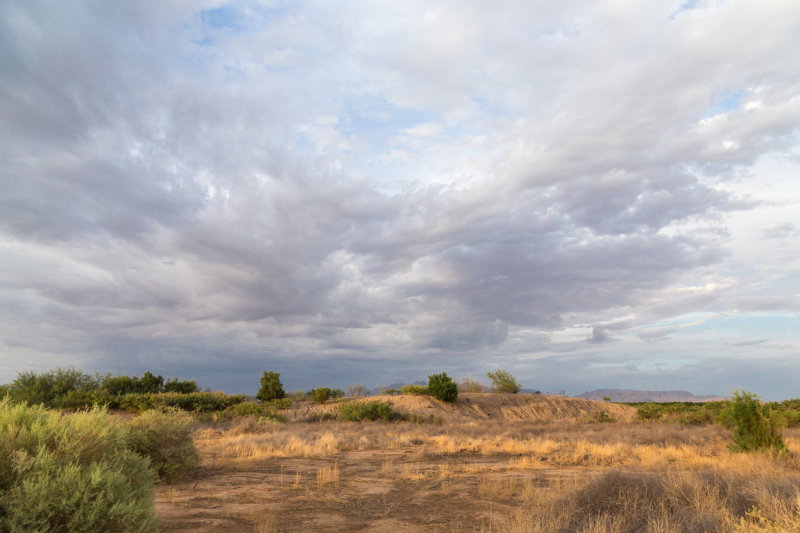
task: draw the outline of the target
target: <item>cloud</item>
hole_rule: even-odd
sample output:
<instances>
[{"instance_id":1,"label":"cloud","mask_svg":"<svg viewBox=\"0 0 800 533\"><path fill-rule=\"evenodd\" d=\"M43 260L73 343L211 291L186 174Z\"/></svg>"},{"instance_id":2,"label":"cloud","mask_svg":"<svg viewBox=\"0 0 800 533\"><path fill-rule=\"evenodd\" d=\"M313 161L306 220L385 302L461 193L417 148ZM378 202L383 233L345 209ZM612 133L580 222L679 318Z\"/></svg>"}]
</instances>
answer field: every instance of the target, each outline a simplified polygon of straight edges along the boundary
<instances>
[{"instance_id":1,"label":"cloud","mask_svg":"<svg viewBox=\"0 0 800 533\"><path fill-rule=\"evenodd\" d=\"M763 265L774 277L746 276L731 217L773 212L778 194L758 196L763 177L752 173L767 156L796 150L800 100L800 73L786 52L794 47L796 11L788 2L756 7L730 2L679 10L681 3L584 6L574 2L492 8L476 3L367 2L338 6L309 2L270 5L202 3L123 3L111 10L99 4L31 2L0 7L0 115L9 127L0 132L4 166L0 173L0 334L10 362L0 370L0 382L30 365L74 364L111 371L145 371L159 364L180 376L193 371L238 391L249 387L243 375L273 364L302 373L312 360L320 372L297 380L297 386L317 386L316 378L344 386L353 365L365 369L361 381L391 371L426 374L448 364L467 373L530 357L582 358L585 350L630 344L631 338L668 340L666 330L638 330L656 321L703 310L793 310L791 269ZM759 226L767 238L787 239L796 224L786 218ZM551 340L594 324L590 339Z\"/></svg>"}]
</instances>

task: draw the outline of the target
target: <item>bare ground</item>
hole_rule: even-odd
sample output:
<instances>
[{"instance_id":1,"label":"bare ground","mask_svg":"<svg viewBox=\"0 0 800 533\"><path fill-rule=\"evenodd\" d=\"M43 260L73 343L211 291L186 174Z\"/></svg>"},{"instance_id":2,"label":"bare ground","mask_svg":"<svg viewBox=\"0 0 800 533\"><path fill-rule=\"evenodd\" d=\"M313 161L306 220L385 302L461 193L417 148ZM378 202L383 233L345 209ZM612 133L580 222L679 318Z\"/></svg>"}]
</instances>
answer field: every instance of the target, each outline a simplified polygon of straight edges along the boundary
<instances>
[{"instance_id":1,"label":"bare ground","mask_svg":"<svg viewBox=\"0 0 800 533\"><path fill-rule=\"evenodd\" d=\"M548 466L545 456L536 468L512 468L513 454L479 454L472 450L435 451L412 439L410 444L387 449L343 450L320 457L274 457L222 462L208 447L201 447L205 463L193 479L175 485L158 487L155 504L163 532L292 532L296 531L357 532L473 531L490 529L495 517L512 514L535 487L545 487L578 476L591 475L595 468ZM602 411L618 420L632 420L636 410L622 406L572 398L522 395L461 394L456 404L444 404L426 396L403 395L364 398L355 401L387 401L396 411L445 424L467 424L473 433L492 432L500 426L515 427L517 423L540 424L560 420L578 421ZM303 403L283 413L293 422L334 410L336 404L318 405ZM332 431L360 432L368 427L352 423L347 430L333 424ZM411 433L420 429L416 424L386 425L387 430L406 426ZM225 432L206 433L205 442L225 438ZM312 430L299 425L297 429L305 435Z\"/></svg>"},{"instance_id":2,"label":"bare ground","mask_svg":"<svg viewBox=\"0 0 800 533\"><path fill-rule=\"evenodd\" d=\"M205 468L196 479L177 485L160 488L155 499L162 531L231 532L254 531L342 531L355 532L474 531L491 521L493 515L513 512L519 504L519 488L527 481L542 486L573 476L591 473L591 468L545 468L523 471L508 468L508 460L463 453L429 454L410 446L406 449L346 452L325 458L279 458L249 463L236 467ZM339 478L327 482L319 478L319 472L338 468Z\"/></svg>"}]
</instances>

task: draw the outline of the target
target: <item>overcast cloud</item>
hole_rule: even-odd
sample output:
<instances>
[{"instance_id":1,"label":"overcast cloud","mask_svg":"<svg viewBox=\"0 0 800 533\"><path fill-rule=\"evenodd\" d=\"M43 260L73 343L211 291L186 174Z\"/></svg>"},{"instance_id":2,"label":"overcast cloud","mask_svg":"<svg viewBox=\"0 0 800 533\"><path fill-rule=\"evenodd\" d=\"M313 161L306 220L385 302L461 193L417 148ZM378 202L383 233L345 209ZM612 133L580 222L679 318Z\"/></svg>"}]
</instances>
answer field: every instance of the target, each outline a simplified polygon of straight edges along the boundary
<instances>
[{"instance_id":1,"label":"overcast cloud","mask_svg":"<svg viewBox=\"0 0 800 533\"><path fill-rule=\"evenodd\" d=\"M499 367L511 371L527 388L575 393L594 388L682 389L723 395L740 386L774 399L800 396L800 311L800 7L795 0L578 2L378 1L0 2L0 382L10 382L18 372L71 365L89 372L175 374L227 392L255 392L261 370L279 370L287 389L416 381L435 371L478 378Z\"/></svg>"}]
</instances>

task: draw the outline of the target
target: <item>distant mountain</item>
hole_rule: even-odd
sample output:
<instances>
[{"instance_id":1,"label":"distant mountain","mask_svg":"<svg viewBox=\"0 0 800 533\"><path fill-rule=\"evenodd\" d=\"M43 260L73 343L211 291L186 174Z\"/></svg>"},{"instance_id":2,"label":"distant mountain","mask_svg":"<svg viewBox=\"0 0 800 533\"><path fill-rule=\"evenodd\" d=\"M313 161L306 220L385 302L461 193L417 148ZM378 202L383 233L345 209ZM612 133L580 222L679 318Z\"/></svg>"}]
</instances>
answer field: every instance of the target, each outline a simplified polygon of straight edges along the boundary
<instances>
[{"instance_id":1,"label":"distant mountain","mask_svg":"<svg viewBox=\"0 0 800 533\"><path fill-rule=\"evenodd\" d=\"M711 401L724 400L727 398L716 395L709 395L697 396L687 391L678 390L674 391L649 391L617 389L600 389L582 393L576 397L593 400L602 401L607 397L616 402L702 402Z\"/></svg>"}]
</instances>

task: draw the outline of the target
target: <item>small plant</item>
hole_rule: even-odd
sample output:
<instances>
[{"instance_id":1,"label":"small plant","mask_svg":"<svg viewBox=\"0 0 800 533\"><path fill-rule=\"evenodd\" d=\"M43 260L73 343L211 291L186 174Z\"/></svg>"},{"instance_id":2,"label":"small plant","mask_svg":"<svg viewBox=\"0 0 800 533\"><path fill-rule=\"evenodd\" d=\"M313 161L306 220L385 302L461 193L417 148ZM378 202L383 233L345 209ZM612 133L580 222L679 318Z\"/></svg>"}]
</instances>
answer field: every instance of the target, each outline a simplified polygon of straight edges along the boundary
<instances>
[{"instance_id":1,"label":"small plant","mask_svg":"<svg viewBox=\"0 0 800 533\"><path fill-rule=\"evenodd\" d=\"M393 411L388 403L379 401L361 402L352 401L354 402L345 402L338 405L339 419L346 421L353 421L376 420L380 419L389 420L397 418L397 414Z\"/></svg>"},{"instance_id":2,"label":"small plant","mask_svg":"<svg viewBox=\"0 0 800 533\"><path fill-rule=\"evenodd\" d=\"M476 381L469 378L464 378L458 385L459 392L470 393L481 393L486 392L487 389L483 385Z\"/></svg>"},{"instance_id":3,"label":"small plant","mask_svg":"<svg viewBox=\"0 0 800 533\"><path fill-rule=\"evenodd\" d=\"M360 384L355 384L357 385L347 386L347 392L348 396L355 397L365 396L369 395L369 389L364 386Z\"/></svg>"},{"instance_id":4,"label":"small plant","mask_svg":"<svg viewBox=\"0 0 800 533\"><path fill-rule=\"evenodd\" d=\"M521 387L512 375L506 371L498 369L494 372L488 372L487 376L492 382L492 388L495 393L500 393L515 394L520 391Z\"/></svg>"},{"instance_id":5,"label":"small plant","mask_svg":"<svg viewBox=\"0 0 800 533\"><path fill-rule=\"evenodd\" d=\"M286 395L279 378L280 378L280 374L272 371L265 371L260 379L260 388L257 395L257 398L263 401L269 401L284 398Z\"/></svg>"},{"instance_id":6,"label":"small plant","mask_svg":"<svg viewBox=\"0 0 800 533\"><path fill-rule=\"evenodd\" d=\"M192 471L199 463L199 457L192 438L192 426L194 421L190 414L175 408L162 411L151 410L140 415L131 422L130 446L137 453L149 459L159 479L168 482L174 481Z\"/></svg>"},{"instance_id":7,"label":"small plant","mask_svg":"<svg viewBox=\"0 0 800 533\"><path fill-rule=\"evenodd\" d=\"M616 421L604 410L594 411L595 412L585 414L581 417L581 421L588 423L607 423Z\"/></svg>"},{"instance_id":8,"label":"small plant","mask_svg":"<svg viewBox=\"0 0 800 533\"><path fill-rule=\"evenodd\" d=\"M429 375L428 389L429 393L439 400L446 402L455 402L458 394L458 388L456 383L445 373L440 373L438 374Z\"/></svg>"},{"instance_id":9,"label":"small plant","mask_svg":"<svg viewBox=\"0 0 800 533\"><path fill-rule=\"evenodd\" d=\"M400 388L400 393L402 394L425 395L429 393L428 389L425 385L412 384L408 384L410 385L405 385Z\"/></svg>"},{"instance_id":10,"label":"small plant","mask_svg":"<svg viewBox=\"0 0 800 533\"><path fill-rule=\"evenodd\" d=\"M744 391L735 391L728 403L728 416L732 419L735 445L731 446L731 450L744 452L765 449L771 449L777 451L783 451L786 447L781 435L781 421L778 416L774 414L768 405L763 404L758 396L752 393Z\"/></svg>"}]
</instances>

